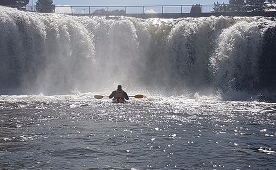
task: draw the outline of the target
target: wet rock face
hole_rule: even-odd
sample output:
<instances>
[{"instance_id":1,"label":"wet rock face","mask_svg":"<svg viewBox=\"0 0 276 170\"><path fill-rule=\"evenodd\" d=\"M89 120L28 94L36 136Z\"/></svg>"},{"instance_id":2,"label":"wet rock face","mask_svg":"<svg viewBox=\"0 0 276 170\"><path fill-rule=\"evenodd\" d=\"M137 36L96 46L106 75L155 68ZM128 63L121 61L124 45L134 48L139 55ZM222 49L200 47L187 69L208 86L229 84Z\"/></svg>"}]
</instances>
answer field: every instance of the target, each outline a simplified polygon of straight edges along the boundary
<instances>
[{"instance_id":1,"label":"wet rock face","mask_svg":"<svg viewBox=\"0 0 276 170\"><path fill-rule=\"evenodd\" d=\"M260 78L259 89L263 89L272 90L276 87L276 55L275 51L276 47L276 28L274 27L270 27L272 28L268 28L264 34L262 49L262 53L259 60L259 69L260 75L259 73Z\"/></svg>"}]
</instances>

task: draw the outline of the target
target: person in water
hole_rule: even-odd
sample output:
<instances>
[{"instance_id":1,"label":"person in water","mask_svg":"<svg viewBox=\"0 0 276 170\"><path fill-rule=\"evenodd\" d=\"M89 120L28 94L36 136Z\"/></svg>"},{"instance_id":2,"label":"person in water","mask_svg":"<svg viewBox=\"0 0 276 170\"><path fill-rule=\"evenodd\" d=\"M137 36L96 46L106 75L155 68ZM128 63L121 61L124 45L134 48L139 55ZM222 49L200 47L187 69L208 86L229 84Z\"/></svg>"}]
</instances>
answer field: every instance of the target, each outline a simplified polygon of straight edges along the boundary
<instances>
[{"instance_id":1,"label":"person in water","mask_svg":"<svg viewBox=\"0 0 276 170\"><path fill-rule=\"evenodd\" d=\"M126 102L125 99L128 100L129 100L129 98L126 92L122 90L122 86L120 85L118 85L117 90L113 91L109 97L110 99L113 98L113 102L119 103L123 103Z\"/></svg>"}]
</instances>

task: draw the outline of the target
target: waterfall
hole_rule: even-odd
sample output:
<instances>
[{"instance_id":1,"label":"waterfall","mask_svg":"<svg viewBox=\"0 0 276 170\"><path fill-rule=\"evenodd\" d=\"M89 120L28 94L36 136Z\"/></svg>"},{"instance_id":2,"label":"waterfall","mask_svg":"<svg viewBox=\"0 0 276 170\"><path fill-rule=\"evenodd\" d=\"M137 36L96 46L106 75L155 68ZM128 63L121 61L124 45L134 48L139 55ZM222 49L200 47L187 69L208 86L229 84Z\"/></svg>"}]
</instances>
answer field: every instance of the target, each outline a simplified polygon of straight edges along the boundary
<instances>
[{"instance_id":1,"label":"waterfall","mask_svg":"<svg viewBox=\"0 0 276 170\"><path fill-rule=\"evenodd\" d=\"M50 94L67 94L75 90L83 92L89 92L114 89L119 84L131 90L143 89L173 92L177 94L204 91L220 92L225 94L232 91L243 91L253 93L257 93L261 91L271 91L275 88L276 76L272 74L276 64L275 55L275 44L276 28L273 18L257 17L218 17L196 18L162 19L158 18L152 19L143 19L127 17L93 17L83 16L79 17L59 14L41 14L21 11L0 6L0 94L35 94L39 93Z\"/></svg>"}]
</instances>

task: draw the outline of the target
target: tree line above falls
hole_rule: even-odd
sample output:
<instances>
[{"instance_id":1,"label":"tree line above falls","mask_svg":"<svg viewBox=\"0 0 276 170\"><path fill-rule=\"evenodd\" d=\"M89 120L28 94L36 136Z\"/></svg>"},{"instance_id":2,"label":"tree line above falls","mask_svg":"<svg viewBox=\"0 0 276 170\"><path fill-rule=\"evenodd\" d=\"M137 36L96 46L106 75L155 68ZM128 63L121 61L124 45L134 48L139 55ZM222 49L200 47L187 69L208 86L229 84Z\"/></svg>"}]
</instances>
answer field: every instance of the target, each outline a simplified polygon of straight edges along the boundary
<instances>
[{"instance_id":1,"label":"tree line above falls","mask_svg":"<svg viewBox=\"0 0 276 170\"><path fill-rule=\"evenodd\" d=\"M214 7L212 12L217 13L229 13L233 12L238 13L249 13L251 12L260 13L268 11L276 11L276 0L229 0L229 4L219 3L214 3ZM37 0L34 11L39 12L46 13L50 13L55 12L55 5L53 4L53 0ZM0 0L0 5L13 7L22 10L26 10L26 6L29 2L29 0ZM102 9L97 9L99 10L95 10L92 14L97 15L126 15L126 10L118 10L110 11ZM190 13L199 14L197 13L202 13L202 7L200 4L196 4L191 7L191 9Z\"/></svg>"},{"instance_id":2,"label":"tree line above falls","mask_svg":"<svg viewBox=\"0 0 276 170\"><path fill-rule=\"evenodd\" d=\"M38 0L36 3L36 10L37 12L50 13L55 11L55 5L53 4L53 0ZM29 0L0 0L0 5L6 6L13 7L23 10L27 9L26 8L26 6L29 2Z\"/></svg>"},{"instance_id":3,"label":"tree line above falls","mask_svg":"<svg viewBox=\"0 0 276 170\"><path fill-rule=\"evenodd\" d=\"M260 12L267 11L272 9L276 10L276 6L272 4L275 3L276 3L276 0L229 0L229 4L224 4L214 3L214 12Z\"/></svg>"},{"instance_id":4,"label":"tree line above falls","mask_svg":"<svg viewBox=\"0 0 276 170\"><path fill-rule=\"evenodd\" d=\"M27 4L29 3L29 0L0 0L0 5L6 6L15 7L19 9L25 9Z\"/></svg>"}]
</instances>

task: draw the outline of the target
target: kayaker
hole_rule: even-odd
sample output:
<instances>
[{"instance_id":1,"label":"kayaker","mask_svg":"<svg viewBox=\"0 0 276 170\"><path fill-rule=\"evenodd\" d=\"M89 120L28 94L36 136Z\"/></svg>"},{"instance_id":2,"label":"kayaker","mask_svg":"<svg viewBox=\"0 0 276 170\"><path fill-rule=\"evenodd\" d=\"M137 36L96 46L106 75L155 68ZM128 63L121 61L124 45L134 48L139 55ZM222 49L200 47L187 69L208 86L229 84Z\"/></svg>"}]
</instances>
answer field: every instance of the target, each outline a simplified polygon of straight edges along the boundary
<instances>
[{"instance_id":1,"label":"kayaker","mask_svg":"<svg viewBox=\"0 0 276 170\"><path fill-rule=\"evenodd\" d=\"M122 86L120 85L118 85L117 90L113 91L109 97L110 99L113 98L113 102L118 103L122 103L126 102L125 99L128 100L129 100L129 98L126 92L122 90Z\"/></svg>"}]
</instances>

